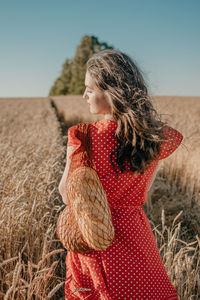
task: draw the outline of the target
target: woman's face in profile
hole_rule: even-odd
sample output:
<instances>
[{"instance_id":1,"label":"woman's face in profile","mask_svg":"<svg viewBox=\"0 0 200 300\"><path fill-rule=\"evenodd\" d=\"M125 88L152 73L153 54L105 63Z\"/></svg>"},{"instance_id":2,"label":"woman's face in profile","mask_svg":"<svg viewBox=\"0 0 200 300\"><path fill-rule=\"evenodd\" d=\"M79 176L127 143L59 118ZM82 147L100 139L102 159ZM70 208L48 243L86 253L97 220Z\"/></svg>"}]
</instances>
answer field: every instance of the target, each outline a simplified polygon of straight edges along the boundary
<instances>
[{"instance_id":1,"label":"woman's face in profile","mask_svg":"<svg viewBox=\"0 0 200 300\"><path fill-rule=\"evenodd\" d=\"M110 107L107 99L103 92L97 87L93 78L91 77L89 72L87 70L85 77L85 84L86 88L84 93L83 95L83 99L87 100L87 102L90 108L90 112L93 114L109 114L110 112Z\"/></svg>"}]
</instances>

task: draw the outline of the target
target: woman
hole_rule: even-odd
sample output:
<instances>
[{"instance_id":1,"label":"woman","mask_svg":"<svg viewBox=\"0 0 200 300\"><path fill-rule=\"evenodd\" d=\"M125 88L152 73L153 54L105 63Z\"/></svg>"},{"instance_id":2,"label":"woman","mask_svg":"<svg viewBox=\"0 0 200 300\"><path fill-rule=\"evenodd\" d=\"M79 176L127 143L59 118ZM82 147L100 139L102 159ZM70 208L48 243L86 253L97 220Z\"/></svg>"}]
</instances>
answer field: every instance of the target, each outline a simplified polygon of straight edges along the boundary
<instances>
[{"instance_id":1,"label":"woman","mask_svg":"<svg viewBox=\"0 0 200 300\"><path fill-rule=\"evenodd\" d=\"M161 121L152 105L142 74L132 59L122 52L110 49L98 52L88 60L85 81L86 88L83 97L89 106L92 114L104 114L104 119L91 124L91 142L98 175L104 187L112 214L112 218L115 231L115 239L109 247L102 251L92 251L86 254L75 253L69 250L66 257L66 272L65 295L66 299L104 299L108 300L143 299L173 300L177 299L177 293L169 279L162 261L151 227L142 207L146 200L148 191L155 177L159 161L170 155L180 144L183 138L181 133ZM70 162L70 155L73 148L73 133L76 129L76 125L68 129L67 163L59 189L65 203L65 182Z\"/></svg>"}]
</instances>

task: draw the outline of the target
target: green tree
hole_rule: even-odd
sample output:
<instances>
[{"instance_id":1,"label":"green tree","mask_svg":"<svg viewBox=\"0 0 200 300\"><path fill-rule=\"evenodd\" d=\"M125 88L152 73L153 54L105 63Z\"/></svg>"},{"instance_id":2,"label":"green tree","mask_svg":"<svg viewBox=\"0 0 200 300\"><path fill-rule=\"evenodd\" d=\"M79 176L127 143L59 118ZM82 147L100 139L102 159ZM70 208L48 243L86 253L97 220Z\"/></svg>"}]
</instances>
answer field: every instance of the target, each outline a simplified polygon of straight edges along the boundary
<instances>
[{"instance_id":1,"label":"green tree","mask_svg":"<svg viewBox=\"0 0 200 300\"><path fill-rule=\"evenodd\" d=\"M85 35L81 40L80 44L77 48L75 56L72 60L66 59L65 63L62 66L62 70L61 74L55 81L49 92L49 96L57 95L78 94L82 94L85 88L84 83L86 68L86 64L88 59L94 54L102 50L107 49L113 49L113 47L104 42L102 43L99 42L97 37Z\"/></svg>"},{"instance_id":2,"label":"green tree","mask_svg":"<svg viewBox=\"0 0 200 300\"><path fill-rule=\"evenodd\" d=\"M70 59L66 59L65 63L62 66L62 70L61 74L55 81L53 85L50 90L49 95L65 95L69 93L69 87L72 75L71 74L71 68L72 62Z\"/></svg>"}]
</instances>

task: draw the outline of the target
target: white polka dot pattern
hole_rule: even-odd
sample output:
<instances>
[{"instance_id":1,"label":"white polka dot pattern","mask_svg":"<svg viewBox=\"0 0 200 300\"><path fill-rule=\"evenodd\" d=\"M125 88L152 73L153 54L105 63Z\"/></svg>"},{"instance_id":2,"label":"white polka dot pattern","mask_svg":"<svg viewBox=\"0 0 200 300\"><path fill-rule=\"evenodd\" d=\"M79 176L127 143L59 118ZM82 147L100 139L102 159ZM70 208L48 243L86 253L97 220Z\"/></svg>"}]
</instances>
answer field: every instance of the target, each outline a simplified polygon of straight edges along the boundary
<instances>
[{"instance_id":1,"label":"white polka dot pattern","mask_svg":"<svg viewBox=\"0 0 200 300\"><path fill-rule=\"evenodd\" d=\"M179 132L170 127L166 130L165 137L169 137L169 143L163 143L159 158L152 163L145 173L134 177L131 171L129 162L125 160L126 171L123 175L115 162L115 165L120 175L118 179L110 161L110 154L116 147L118 143L114 135L118 124L113 120L102 120L91 124L91 134L92 148L97 169L98 174L106 192L111 210L115 232L115 239L109 248L102 251L95 251L85 254L74 253L69 251L66 257L66 268L65 299L70 300L74 299L101 300L124 300L129 299L148 300L177 300L177 293L170 281L164 266L149 222L141 206L146 202L148 187L159 160L167 157L176 149L181 142L183 137ZM76 125L69 128L68 133L68 145L73 145L73 131ZM116 153L113 157L113 161L115 161Z\"/></svg>"}]
</instances>

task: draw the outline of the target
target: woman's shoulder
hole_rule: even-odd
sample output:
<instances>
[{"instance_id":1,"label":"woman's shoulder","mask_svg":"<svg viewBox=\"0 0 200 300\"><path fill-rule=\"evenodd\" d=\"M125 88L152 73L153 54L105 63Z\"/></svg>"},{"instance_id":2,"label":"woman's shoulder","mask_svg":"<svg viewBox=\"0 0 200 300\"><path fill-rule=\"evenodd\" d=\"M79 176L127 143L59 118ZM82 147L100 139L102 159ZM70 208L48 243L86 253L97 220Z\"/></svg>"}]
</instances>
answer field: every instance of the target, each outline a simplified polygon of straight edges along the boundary
<instances>
[{"instance_id":1,"label":"woman's shoulder","mask_svg":"<svg viewBox=\"0 0 200 300\"><path fill-rule=\"evenodd\" d=\"M114 133L117 127L117 122L113 120L111 120L104 119L92 123L86 122L82 122L72 126L68 128L67 135L67 146L70 146L83 144L88 143L88 140L91 141L91 138L100 137L102 141L102 139L108 139L108 137L114 136Z\"/></svg>"},{"instance_id":2,"label":"woman's shoulder","mask_svg":"<svg viewBox=\"0 0 200 300\"><path fill-rule=\"evenodd\" d=\"M90 127L91 123L87 122L81 122L79 123L78 123L68 128L68 135L70 134L74 134L78 132L82 132L83 130L83 132Z\"/></svg>"},{"instance_id":3,"label":"woman's shoulder","mask_svg":"<svg viewBox=\"0 0 200 300\"><path fill-rule=\"evenodd\" d=\"M82 141L85 140L85 139L89 133L91 123L83 122L82 122L68 128L67 134L68 140L67 144L70 145L79 144L81 140Z\"/></svg>"},{"instance_id":4,"label":"woman's shoulder","mask_svg":"<svg viewBox=\"0 0 200 300\"><path fill-rule=\"evenodd\" d=\"M117 127L117 122L115 120L107 119L104 119L91 123L91 130L94 131L100 132L107 131L115 131Z\"/></svg>"}]
</instances>

